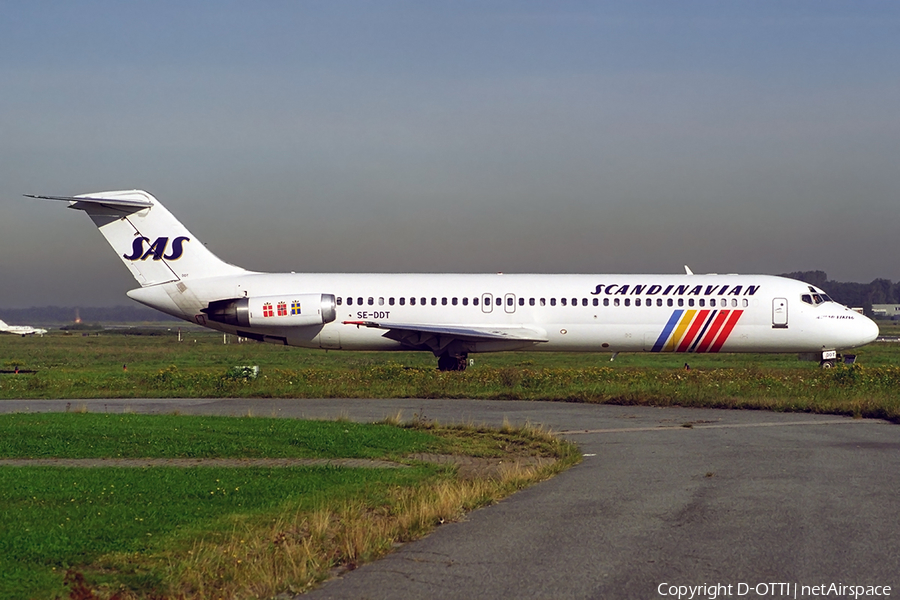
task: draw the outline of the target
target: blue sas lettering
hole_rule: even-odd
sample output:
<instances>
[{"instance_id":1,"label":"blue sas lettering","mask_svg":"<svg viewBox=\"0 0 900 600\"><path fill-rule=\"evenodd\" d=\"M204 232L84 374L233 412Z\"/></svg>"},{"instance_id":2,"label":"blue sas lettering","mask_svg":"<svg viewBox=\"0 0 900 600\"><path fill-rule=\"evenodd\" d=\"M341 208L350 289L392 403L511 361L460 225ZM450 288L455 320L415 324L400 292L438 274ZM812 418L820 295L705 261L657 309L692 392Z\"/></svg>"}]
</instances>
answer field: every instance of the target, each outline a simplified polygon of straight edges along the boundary
<instances>
[{"instance_id":1,"label":"blue sas lettering","mask_svg":"<svg viewBox=\"0 0 900 600\"><path fill-rule=\"evenodd\" d=\"M141 236L133 240L132 255L122 255L127 260L135 261L139 260L143 261L150 257L155 261L164 260L178 260L182 255L184 250L183 243L190 241L190 238L183 236L176 237L172 242L171 254L165 255L169 237L158 237L144 252L144 242L150 243L149 238Z\"/></svg>"}]
</instances>

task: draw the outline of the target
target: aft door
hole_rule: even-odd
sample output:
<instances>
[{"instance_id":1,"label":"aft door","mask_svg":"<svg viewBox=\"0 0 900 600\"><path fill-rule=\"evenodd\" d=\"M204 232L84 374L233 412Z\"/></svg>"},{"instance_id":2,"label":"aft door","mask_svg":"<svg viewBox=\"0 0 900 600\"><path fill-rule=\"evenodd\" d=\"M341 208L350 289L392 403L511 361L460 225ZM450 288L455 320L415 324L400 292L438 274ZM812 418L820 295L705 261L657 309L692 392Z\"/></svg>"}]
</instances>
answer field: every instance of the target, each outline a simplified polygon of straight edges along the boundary
<instances>
[{"instance_id":1,"label":"aft door","mask_svg":"<svg viewBox=\"0 0 900 600\"><path fill-rule=\"evenodd\" d=\"M482 310L484 313L488 313L492 312L493 308L493 295L485 292L482 296Z\"/></svg>"},{"instance_id":2,"label":"aft door","mask_svg":"<svg viewBox=\"0 0 900 600\"><path fill-rule=\"evenodd\" d=\"M516 296L513 294L506 294L504 300L504 309L506 313L514 313L516 310Z\"/></svg>"},{"instance_id":3,"label":"aft door","mask_svg":"<svg viewBox=\"0 0 900 600\"><path fill-rule=\"evenodd\" d=\"M788 328L788 309L787 300L784 298L773 298L772 327L775 328Z\"/></svg>"}]
</instances>

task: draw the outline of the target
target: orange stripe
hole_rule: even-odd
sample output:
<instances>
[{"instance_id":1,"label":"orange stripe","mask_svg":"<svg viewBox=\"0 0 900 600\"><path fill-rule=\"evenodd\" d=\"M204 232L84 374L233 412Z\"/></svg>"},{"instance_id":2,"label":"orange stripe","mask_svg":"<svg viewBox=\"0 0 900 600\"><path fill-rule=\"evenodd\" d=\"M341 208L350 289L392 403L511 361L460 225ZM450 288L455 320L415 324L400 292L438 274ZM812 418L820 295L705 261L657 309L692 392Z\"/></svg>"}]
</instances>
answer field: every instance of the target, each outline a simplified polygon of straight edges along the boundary
<instances>
[{"instance_id":1,"label":"orange stripe","mask_svg":"<svg viewBox=\"0 0 900 600\"><path fill-rule=\"evenodd\" d=\"M697 311L695 310L687 310L678 325L672 336L663 351L668 352L673 352L681 338Z\"/></svg>"},{"instance_id":2,"label":"orange stripe","mask_svg":"<svg viewBox=\"0 0 900 600\"><path fill-rule=\"evenodd\" d=\"M686 335L677 349L678 352L684 352L688 350L691 344L705 322L709 312L708 310L701 310L693 322Z\"/></svg>"}]
</instances>

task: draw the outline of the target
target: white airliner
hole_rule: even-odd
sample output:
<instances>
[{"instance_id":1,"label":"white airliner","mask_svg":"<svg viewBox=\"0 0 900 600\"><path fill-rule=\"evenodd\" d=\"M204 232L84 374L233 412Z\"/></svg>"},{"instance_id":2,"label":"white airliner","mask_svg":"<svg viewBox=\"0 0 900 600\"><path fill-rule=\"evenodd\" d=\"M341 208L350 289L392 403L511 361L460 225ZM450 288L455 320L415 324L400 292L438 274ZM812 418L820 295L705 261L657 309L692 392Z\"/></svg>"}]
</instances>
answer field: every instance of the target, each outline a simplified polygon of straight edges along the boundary
<instances>
[{"instance_id":1,"label":"white airliner","mask_svg":"<svg viewBox=\"0 0 900 600\"><path fill-rule=\"evenodd\" d=\"M6 333L18 335L23 337L27 335L36 335L43 336L47 331L46 329L36 328L29 326L13 326L7 325L4 321L0 320L0 333Z\"/></svg>"},{"instance_id":2,"label":"white airliner","mask_svg":"<svg viewBox=\"0 0 900 600\"><path fill-rule=\"evenodd\" d=\"M130 298L170 315L227 333L266 342L311 348L354 350L416 350L433 352L441 370L463 370L471 353L523 350L555 352L709 352L820 353L823 366L833 366L838 350L862 346L876 339L879 327L868 318L832 301L822 290L798 281L767 275L693 275L639 275L431 274L264 273L248 271L218 259L150 194L139 190L94 193L71 197L29 196L70 202L69 208L85 210L142 287L127 292Z\"/></svg>"}]
</instances>

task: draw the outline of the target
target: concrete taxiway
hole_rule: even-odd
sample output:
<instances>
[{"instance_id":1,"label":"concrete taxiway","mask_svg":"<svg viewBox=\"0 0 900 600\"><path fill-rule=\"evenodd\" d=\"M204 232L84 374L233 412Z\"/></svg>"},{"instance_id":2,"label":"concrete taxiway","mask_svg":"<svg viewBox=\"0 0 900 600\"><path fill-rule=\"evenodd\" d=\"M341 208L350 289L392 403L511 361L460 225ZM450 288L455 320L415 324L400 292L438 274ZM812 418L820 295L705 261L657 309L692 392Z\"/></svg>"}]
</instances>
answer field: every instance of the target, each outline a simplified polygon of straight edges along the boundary
<instances>
[{"instance_id":1,"label":"concrete taxiway","mask_svg":"<svg viewBox=\"0 0 900 600\"><path fill-rule=\"evenodd\" d=\"M732 586L729 595L718 589L718 597L806 597L803 586L834 585L892 586L891 595L900 594L900 522L897 518L900 489L900 427L881 421L818 415L700 409L635 407L511 401L413 400L142 399L70 401L3 401L2 412L86 409L90 411L275 416L373 421L402 412L402 417L499 425L503 422L540 424L578 443L585 457L581 464L555 478L518 493L497 505L471 513L463 522L443 526L427 538L401 547L389 556L325 584L304 598L402 599L425 598L675 598L678 586Z\"/></svg>"}]
</instances>

